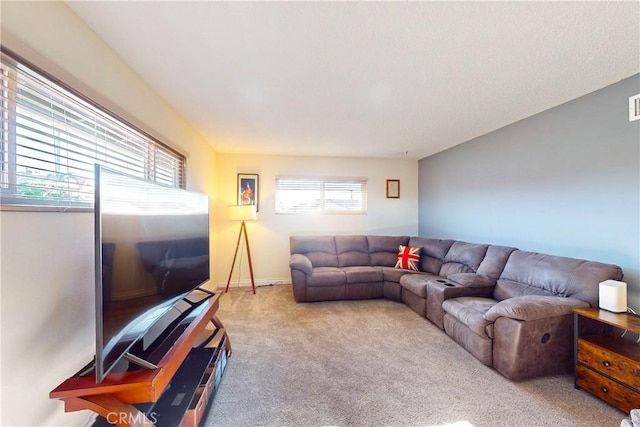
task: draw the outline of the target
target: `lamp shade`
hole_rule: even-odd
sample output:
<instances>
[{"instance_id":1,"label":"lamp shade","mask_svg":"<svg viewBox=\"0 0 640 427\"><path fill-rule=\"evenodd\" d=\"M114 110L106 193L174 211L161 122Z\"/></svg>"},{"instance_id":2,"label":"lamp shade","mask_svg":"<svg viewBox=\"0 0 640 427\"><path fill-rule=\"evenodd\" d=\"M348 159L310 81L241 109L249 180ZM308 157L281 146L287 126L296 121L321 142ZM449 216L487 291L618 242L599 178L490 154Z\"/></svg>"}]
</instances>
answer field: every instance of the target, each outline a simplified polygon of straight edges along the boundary
<instances>
[{"instance_id":1,"label":"lamp shade","mask_svg":"<svg viewBox=\"0 0 640 427\"><path fill-rule=\"evenodd\" d=\"M230 206L228 209L228 214L229 220L233 221L237 221L256 220L256 215L257 209L256 205L240 205L238 206Z\"/></svg>"},{"instance_id":2,"label":"lamp shade","mask_svg":"<svg viewBox=\"0 0 640 427\"><path fill-rule=\"evenodd\" d=\"M606 280L599 283L599 307L606 310L619 313L627 311L627 283L614 280Z\"/></svg>"}]
</instances>

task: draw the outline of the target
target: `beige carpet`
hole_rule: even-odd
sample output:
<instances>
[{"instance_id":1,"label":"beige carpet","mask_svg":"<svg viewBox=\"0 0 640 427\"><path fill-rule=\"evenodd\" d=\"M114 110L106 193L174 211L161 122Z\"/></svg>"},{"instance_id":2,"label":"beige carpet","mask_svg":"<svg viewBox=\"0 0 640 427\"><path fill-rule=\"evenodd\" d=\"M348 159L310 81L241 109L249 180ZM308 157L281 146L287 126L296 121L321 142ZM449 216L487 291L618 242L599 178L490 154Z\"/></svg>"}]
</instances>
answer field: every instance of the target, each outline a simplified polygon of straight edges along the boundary
<instances>
[{"instance_id":1,"label":"beige carpet","mask_svg":"<svg viewBox=\"0 0 640 427\"><path fill-rule=\"evenodd\" d=\"M269 287L258 287L256 295L237 288L222 296L219 317L230 335L233 352L204 426L460 426L619 426L625 414L584 392L574 389L572 376L556 376L514 383L480 363L439 329L403 304L385 300L346 301L296 304L289 284Z\"/></svg>"}]
</instances>

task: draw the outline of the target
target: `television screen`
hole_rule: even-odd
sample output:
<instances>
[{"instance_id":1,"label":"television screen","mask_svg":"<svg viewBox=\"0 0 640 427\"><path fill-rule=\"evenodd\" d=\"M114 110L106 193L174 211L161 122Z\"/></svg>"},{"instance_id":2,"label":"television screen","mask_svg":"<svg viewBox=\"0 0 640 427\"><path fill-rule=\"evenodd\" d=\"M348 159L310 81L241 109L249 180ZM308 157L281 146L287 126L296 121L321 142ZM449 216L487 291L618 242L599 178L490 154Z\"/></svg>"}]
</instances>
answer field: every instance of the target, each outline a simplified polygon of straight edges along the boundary
<instances>
[{"instance_id":1,"label":"television screen","mask_svg":"<svg viewBox=\"0 0 640 427\"><path fill-rule=\"evenodd\" d=\"M96 164L95 207L96 318L96 354L95 365L96 381L100 382L121 358L131 351L132 347L159 319L190 291L209 280L209 199L207 195L163 186L127 176Z\"/></svg>"}]
</instances>

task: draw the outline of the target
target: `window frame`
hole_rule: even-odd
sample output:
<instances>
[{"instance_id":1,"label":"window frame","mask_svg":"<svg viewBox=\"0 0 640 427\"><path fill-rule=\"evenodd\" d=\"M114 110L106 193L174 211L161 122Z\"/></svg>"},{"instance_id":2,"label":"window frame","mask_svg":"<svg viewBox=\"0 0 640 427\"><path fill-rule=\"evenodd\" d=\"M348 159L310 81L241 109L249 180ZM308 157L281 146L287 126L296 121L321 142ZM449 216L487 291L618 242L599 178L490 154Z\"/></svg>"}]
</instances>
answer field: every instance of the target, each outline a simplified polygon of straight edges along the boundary
<instances>
[{"instance_id":1,"label":"window frame","mask_svg":"<svg viewBox=\"0 0 640 427\"><path fill-rule=\"evenodd\" d=\"M43 126L47 132L41 133L43 140L48 138L56 142L40 144L50 145L51 152L42 152L42 157L33 157L34 161L42 162L51 167L50 175L59 167L71 168L69 162L82 166L82 173L93 175L93 163L97 163L157 184L175 188L186 189L186 156L120 116L111 111L3 45L0 45L2 57L0 82L0 210L41 211L92 211L94 206L92 178L88 178L89 184L76 194L85 194L86 200L79 201L60 199L55 200L37 196L32 198L20 194L18 189L19 167L26 169L32 167L24 164L18 165L19 151L34 148L18 140L28 138L22 134L35 116L27 118L27 124L20 124L20 103L25 106L25 94L35 87L40 91L35 95L39 101L49 94L52 98L50 112L55 116L60 105L70 105L79 110L78 117L96 123L96 129L103 130L113 128L126 139L120 139L121 145L128 145L125 149L117 150L114 137L106 133L91 140L83 130L77 129L67 132L64 137L57 136L54 128L58 121L57 117L51 118L51 123ZM65 154L56 153L58 145L79 147L84 153L76 153L74 158L67 157L74 149L64 148ZM133 160L113 166L118 154L124 158ZM70 172L65 172L66 180L74 176ZM34 81L37 86L29 86L26 80ZM33 115L34 111L27 105L28 114ZM23 188L43 189L36 186L31 188L27 183ZM12 76L22 78L22 82L16 82ZM50 178L37 177L39 182ZM58 99L63 99L66 104L59 104ZM62 117L68 119L66 109ZM19 93L21 101L15 100ZM63 164L66 157L67 165Z\"/></svg>"},{"instance_id":2,"label":"window frame","mask_svg":"<svg viewBox=\"0 0 640 427\"><path fill-rule=\"evenodd\" d=\"M283 176L277 176L275 180L275 213L278 215L368 215L368 178L364 177L326 177L294 175L285 175ZM297 181L300 183L314 183L319 185L319 198L316 209L284 209L281 207L282 187L282 181ZM356 184L360 185L360 198L358 201L362 209L355 210L347 209L327 209L327 185L351 185ZM314 191L310 187L308 191Z\"/></svg>"}]
</instances>

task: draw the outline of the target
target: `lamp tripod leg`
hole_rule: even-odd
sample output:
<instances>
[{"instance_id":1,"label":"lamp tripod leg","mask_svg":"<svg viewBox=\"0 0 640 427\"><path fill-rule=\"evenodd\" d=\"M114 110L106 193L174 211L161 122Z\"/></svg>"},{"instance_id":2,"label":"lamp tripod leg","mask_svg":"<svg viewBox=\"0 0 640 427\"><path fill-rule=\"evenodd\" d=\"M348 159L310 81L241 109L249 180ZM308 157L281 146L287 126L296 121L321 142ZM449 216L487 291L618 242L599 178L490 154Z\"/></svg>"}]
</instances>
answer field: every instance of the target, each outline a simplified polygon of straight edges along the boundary
<instances>
[{"instance_id":1,"label":"lamp tripod leg","mask_svg":"<svg viewBox=\"0 0 640 427\"><path fill-rule=\"evenodd\" d=\"M249 243L249 240L245 223L244 224L244 220L241 227L241 233L243 229L244 230L245 240L248 258L249 267L252 287L253 293L255 296L256 292L253 270L252 265L252 261Z\"/></svg>"},{"instance_id":2,"label":"lamp tripod leg","mask_svg":"<svg viewBox=\"0 0 640 427\"><path fill-rule=\"evenodd\" d=\"M240 245L240 241L245 226L245 222L243 220L242 222L238 237L234 255L232 264L225 290L225 293L229 292L228 291L234 268L238 252Z\"/></svg>"}]
</instances>

